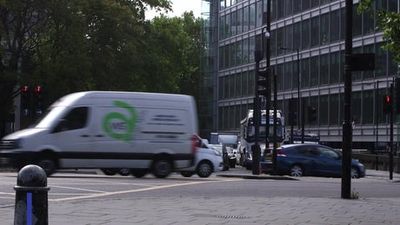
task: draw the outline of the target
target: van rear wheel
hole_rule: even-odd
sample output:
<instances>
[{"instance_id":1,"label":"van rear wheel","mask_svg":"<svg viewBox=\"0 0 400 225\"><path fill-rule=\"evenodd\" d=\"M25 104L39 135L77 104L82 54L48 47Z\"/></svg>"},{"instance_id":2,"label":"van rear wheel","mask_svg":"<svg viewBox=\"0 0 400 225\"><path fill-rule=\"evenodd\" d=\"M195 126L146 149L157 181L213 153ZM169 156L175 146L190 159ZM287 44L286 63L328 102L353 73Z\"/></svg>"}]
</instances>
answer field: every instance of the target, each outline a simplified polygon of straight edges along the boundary
<instances>
[{"instance_id":1,"label":"van rear wheel","mask_svg":"<svg viewBox=\"0 0 400 225\"><path fill-rule=\"evenodd\" d=\"M39 161L35 164L38 166L42 168L45 172L47 176L51 176L56 171L57 167L57 166L56 162L52 159L40 159L42 160L37 160Z\"/></svg>"},{"instance_id":2,"label":"van rear wheel","mask_svg":"<svg viewBox=\"0 0 400 225\"><path fill-rule=\"evenodd\" d=\"M137 178L141 178L145 176L147 174L147 170L143 169L131 169L130 172L133 176Z\"/></svg>"},{"instance_id":3,"label":"van rear wheel","mask_svg":"<svg viewBox=\"0 0 400 225\"><path fill-rule=\"evenodd\" d=\"M114 175L119 171L116 169L104 168L100 170L106 175L110 176Z\"/></svg>"},{"instance_id":4,"label":"van rear wheel","mask_svg":"<svg viewBox=\"0 0 400 225\"><path fill-rule=\"evenodd\" d=\"M163 158L161 159L156 159L153 163L152 168L152 172L155 177L160 178L164 178L168 176L172 171L172 165L170 161L167 159Z\"/></svg>"}]
</instances>

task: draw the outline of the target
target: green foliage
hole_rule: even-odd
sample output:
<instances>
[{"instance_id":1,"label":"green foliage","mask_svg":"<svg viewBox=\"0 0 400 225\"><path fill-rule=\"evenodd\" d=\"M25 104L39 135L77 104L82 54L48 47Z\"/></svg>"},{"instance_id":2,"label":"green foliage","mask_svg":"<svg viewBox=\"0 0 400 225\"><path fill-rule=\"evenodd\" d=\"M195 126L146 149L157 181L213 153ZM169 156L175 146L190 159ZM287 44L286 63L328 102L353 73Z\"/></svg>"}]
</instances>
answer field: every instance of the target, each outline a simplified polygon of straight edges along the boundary
<instances>
[{"instance_id":1,"label":"green foliage","mask_svg":"<svg viewBox=\"0 0 400 225\"><path fill-rule=\"evenodd\" d=\"M162 16L150 21L145 20L144 11L151 8L157 11L170 10L170 0L164 0L39 0L0 0L0 39L4 41L0 45L0 81L1 85L0 96L10 103L5 109L11 111L11 92L18 84L41 84L44 88L48 104L68 93L87 90L109 90L165 92L198 95L198 85L200 81L200 74L199 67L202 48L200 40L201 20L194 18L193 13L186 13L181 17L168 18Z\"/></svg>"},{"instance_id":2,"label":"green foliage","mask_svg":"<svg viewBox=\"0 0 400 225\"><path fill-rule=\"evenodd\" d=\"M385 42L383 47L392 53L395 61L400 64L400 13L392 12L384 10L377 10L377 20L379 29L383 32L383 35ZM373 13L373 6L374 0L361 0L357 10L360 12L368 12Z\"/></svg>"}]
</instances>

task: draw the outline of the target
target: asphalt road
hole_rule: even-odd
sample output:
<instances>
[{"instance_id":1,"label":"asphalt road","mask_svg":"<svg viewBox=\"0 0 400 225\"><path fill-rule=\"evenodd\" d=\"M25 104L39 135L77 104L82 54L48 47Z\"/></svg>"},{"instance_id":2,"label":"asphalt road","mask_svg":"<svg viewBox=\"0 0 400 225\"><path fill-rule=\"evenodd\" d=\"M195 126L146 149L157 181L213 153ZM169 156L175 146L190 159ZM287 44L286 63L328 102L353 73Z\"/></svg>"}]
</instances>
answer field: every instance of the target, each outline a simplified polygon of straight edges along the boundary
<instances>
[{"instance_id":1,"label":"asphalt road","mask_svg":"<svg viewBox=\"0 0 400 225\"><path fill-rule=\"evenodd\" d=\"M64 201L106 198L110 197L121 196L125 198L146 197L146 196L157 197L180 197L195 196L207 198L222 197L253 197L257 196L270 197L340 197L341 185L341 178L302 177L292 180L256 179L243 179L239 177L223 177L217 176L225 173L234 174L250 173L240 168L236 168L228 172L222 172L215 174L208 178L200 178L196 176L185 178L178 174L174 174L165 179L157 179L150 175L148 175L143 178L136 178L129 176L108 176L102 175L100 171L96 174L88 173L57 173L48 178L48 186L51 188L49 192L49 201ZM395 181L391 181L380 172L379 176L368 176L364 178L352 180L352 191L358 196L362 198L367 198L376 197L381 198L400 197L400 182ZM0 207L13 204L15 192L13 188L16 184L16 179L17 173L7 172L9 173L0 173Z\"/></svg>"},{"instance_id":2,"label":"asphalt road","mask_svg":"<svg viewBox=\"0 0 400 225\"><path fill-rule=\"evenodd\" d=\"M53 176L48 178L49 194L49 224L119 224L250 224L395 224L399 221L400 209L400 176L396 173L395 180L389 181L387 173L379 172L365 178L352 180L352 188L354 195L358 197L358 201L351 202L340 200L341 178L302 177L294 180L256 179L244 179L239 175L251 173L240 168L236 168L229 171L214 174L209 178L200 178L196 176L185 178L177 174L172 175L166 179L157 179L150 175L140 179L127 176L106 176L99 173L95 174L83 173L57 173ZM0 218L1 224L13 224L15 190L13 188L16 184L17 172L0 172ZM226 174L239 176L227 177L220 176Z\"/></svg>"}]
</instances>

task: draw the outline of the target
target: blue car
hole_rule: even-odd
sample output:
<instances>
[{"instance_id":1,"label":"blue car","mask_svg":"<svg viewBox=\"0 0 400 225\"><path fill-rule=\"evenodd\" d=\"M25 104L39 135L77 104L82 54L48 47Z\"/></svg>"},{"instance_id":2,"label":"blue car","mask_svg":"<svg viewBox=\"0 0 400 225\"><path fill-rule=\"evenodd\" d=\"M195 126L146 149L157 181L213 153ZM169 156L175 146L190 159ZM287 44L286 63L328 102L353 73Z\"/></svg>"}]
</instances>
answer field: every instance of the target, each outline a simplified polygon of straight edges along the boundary
<instances>
[{"instance_id":1,"label":"blue car","mask_svg":"<svg viewBox=\"0 0 400 225\"><path fill-rule=\"evenodd\" d=\"M340 177L342 169L342 156L341 152L326 146L315 144L291 144L289 145L284 145L278 149L277 156L277 169L279 174L287 174L293 176L305 176L303 175L316 176ZM352 159L351 166L351 177L356 178L365 177L365 167L358 160Z\"/></svg>"}]
</instances>

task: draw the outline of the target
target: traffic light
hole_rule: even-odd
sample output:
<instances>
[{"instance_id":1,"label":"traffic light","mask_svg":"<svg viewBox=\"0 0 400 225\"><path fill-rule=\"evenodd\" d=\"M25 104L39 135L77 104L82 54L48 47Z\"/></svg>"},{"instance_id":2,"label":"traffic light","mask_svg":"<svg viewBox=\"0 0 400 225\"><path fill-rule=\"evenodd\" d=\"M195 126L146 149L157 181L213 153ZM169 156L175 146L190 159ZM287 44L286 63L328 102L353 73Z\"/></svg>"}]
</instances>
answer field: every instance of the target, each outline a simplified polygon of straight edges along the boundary
<instances>
[{"instance_id":1,"label":"traffic light","mask_svg":"<svg viewBox=\"0 0 400 225\"><path fill-rule=\"evenodd\" d=\"M31 94L30 96L29 86L27 85L25 85L20 87L21 101L21 109L23 110L23 114L28 117L30 105L30 100Z\"/></svg>"},{"instance_id":2,"label":"traffic light","mask_svg":"<svg viewBox=\"0 0 400 225\"><path fill-rule=\"evenodd\" d=\"M383 111L385 114L389 114L391 112L393 105L392 97L389 95L384 95L383 98Z\"/></svg>"},{"instance_id":3,"label":"traffic light","mask_svg":"<svg viewBox=\"0 0 400 225\"><path fill-rule=\"evenodd\" d=\"M33 88L27 85L24 85L20 87L21 100L21 109L23 110L23 114L26 116L30 115L33 116L39 115L41 114L43 110L42 97L43 89L41 85L37 85L33 87Z\"/></svg>"},{"instance_id":4,"label":"traffic light","mask_svg":"<svg viewBox=\"0 0 400 225\"><path fill-rule=\"evenodd\" d=\"M317 108L312 106L308 106L308 120L310 123L318 121L317 120Z\"/></svg>"},{"instance_id":5,"label":"traffic light","mask_svg":"<svg viewBox=\"0 0 400 225\"><path fill-rule=\"evenodd\" d=\"M267 72L266 70L264 71L258 71L258 74L257 79L258 77L257 84L257 90L259 94L259 95L266 96L267 96Z\"/></svg>"},{"instance_id":6,"label":"traffic light","mask_svg":"<svg viewBox=\"0 0 400 225\"><path fill-rule=\"evenodd\" d=\"M399 114L400 112L400 78L395 78L394 93L395 112L397 114Z\"/></svg>"},{"instance_id":7,"label":"traffic light","mask_svg":"<svg viewBox=\"0 0 400 225\"><path fill-rule=\"evenodd\" d=\"M34 111L36 115L38 115L42 114L43 109L42 108L42 94L43 90L42 86L38 85L36 85L33 90L34 98Z\"/></svg>"}]
</instances>

